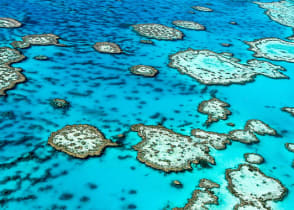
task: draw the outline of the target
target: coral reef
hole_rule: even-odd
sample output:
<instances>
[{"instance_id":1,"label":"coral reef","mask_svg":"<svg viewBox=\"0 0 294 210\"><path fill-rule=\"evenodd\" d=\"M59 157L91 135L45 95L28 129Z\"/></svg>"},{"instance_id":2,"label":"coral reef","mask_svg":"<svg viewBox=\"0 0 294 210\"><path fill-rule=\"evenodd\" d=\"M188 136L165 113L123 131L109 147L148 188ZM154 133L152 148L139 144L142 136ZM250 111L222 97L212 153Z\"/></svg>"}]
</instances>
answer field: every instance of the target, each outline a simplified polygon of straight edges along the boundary
<instances>
[{"instance_id":1,"label":"coral reef","mask_svg":"<svg viewBox=\"0 0 294 210\"><path fill-rule=\"evenodd\" d=\"M191 163L198 164L203 161L207 163L215 164L214 158L209 155L209 148L204 144L195 142L191 137L182 135L174 132L168 129L161 126L149 126L141 124L136 124L138 125L133 125L131 129L136 132L138 132L138 135L142 138L141 142L134 146L134 149L138 151L137 159L142 162L151 167L157 169L167 172L183 171L188 169L192 169Z\"/></svg>"},{"instance_id":2,"label":"coral reef","mask_svg":"<svg viewBox=\"0 0 294 210\"><path fill-rule=\"evenodd\" d=\"M294 44L293 42L289 42L276 38L265 38L261 39L255 40L251 42L244 42L250 46L249 50L253 51L255 52L254 56L257 57L268 58L266 59L281 61L292 62L293 64L294 60L294 53L293 55L294 48Z\"/></svg>"},{"instance_id":3,"label":"coral reef","mask_svg":"<svg viewBox=\"0 0 294 210\"><path fill-rule=\"evenodd\" d=\"M177 20L175 21L173 21L172 24L181 28L189 29L194 30L204 30L206 29L205 26L202 25L198 23L193 21Z\"/></svg>"},{"instance_id":4,"label":"coral reef","mask_svg":"<svg viewBox=\"0 0 294 210\"><path fill-rule=\"evenodd\" d=\"M135 65L137 66L132 66L130 69L130 70L133 74L140 75L147 77L154 77L158 72L158 70L151 66L143 65Z\"/></svg>"},{"instance_id":5,"label":"coral reef","mask_svg":"<svg viewBox=\"0 0 294 210\"><path fill-rule=\"evenodd\" d=\"M254 120L248 120L246 123L244 130L237 129L230 132L229 133L229 139L231 139L235 141L238 141L242 143L249 144L257 143L260 141L259 140L254 133L261 135L267 135L276 136L277 134L277 132L267 124L259 120L252 119Z\"/></svg>"},{"instance_id":6,"label":"coral reef","mask_svg":"<svg viewBox=\"0 0 294 210\"><path fill-rule=\"evenodd\" d=\"M198 11L208 12L212 12L213 10L207 7L199 6L192 6L192 8Z\"/></svg>"},{"instance_id":7,"label":"coral reef","mask_svg":"<svg viewBox=\"0 0 294 210\"><path fill-rule=\"evenodd\" d=\"M2 95L6 95L6 91L15 87L16 84L19 83L24 82L26 79L24 75L20 73L22 69L9 66L13 63L19 62L26 58L19 51L6 47L1 47L0 50L0 96Z\"/></svg>"},{"instance_id":8,"label":"coral reef","mask_svg":"<svg viewBox=\"0 0 294 210\"><path fill-rule=\"evenodd\" d=\"M294 107L284 107L280 109L282 110L282 111L290 113L293 117L294 115Z\"/></svg>"},{"instance_id":9,"label":"coral reef","mask_svg":"<svg viewBox=\"0 0 294 210\"><path fill-rule=\"evenodd\" d=\"M255 153L246 153L245 155L244 153L244 157L246 161L247 162L253 164L260 164L264 162L264 158L260 155Z\"/></svg>"},{"instance_id":10,"label":"coral reef","mask_svg":"<svg viewBox=\"0 0 294 210\"><path fill-rule=\"evenodd\" d=\"M24 41L15 41L10 44L15 48L22 48L20 49L28 48L32 45L44 46L51 45L62 46L66 46L64 45L59 43L59 41L57 41L61 38L53 34L37 34L33 35L29 35L22 37L22 40Z\"/></svg>"},{"instance_id":11,"label":"coral reef","mask_svg":"<svg viewBox=\"0 0 294 210\"><path fill-rule=\"evenodd\" d=\"M169 66L177 69L180 73L185 74L195 79L199 82L206 85L219 85L242 84L253 81L257 75L263 75L271 78L278 79L284 79L289 78L286 76L277 70L284 70L284 68L280 66L275 65L265 61L255 60L249 60L246 65L241 63L233 57L229 55L225 55L221 53L216 53L212 51L206 50L199 50L187 49L187 50L179 52L170 56L170 61Z\"/></svg>"},{"instance_id":12,"label":"coral reef","mask_svg":"<svg viewBox=\"0 0 294 210\"><path fill-rule=\"evenodd\" d=\"M191 135L199 139L201 139L201 142L205 142L214 148L218 150L221 150L226 148L226 145L231 143L231 141L229 139L227 134L218 133L214 132L205 131L200 129L194 129L191 131Z\"/></svg>"},{"instance_id":13,"label":"coral reef","mask_svg":"<svg viewBox=\"0 0 294 210\"><path fill-rule=\"evenodd\" d=\"M96 128L92 126L88 125L68 125L63 128L51 134L48 140L48 144L56 149L66 153L74 157L81 158L85 158L89 156L97 156L101 155L105 147L114 146L118 146L118 145L105 138L103 134Z\"/></svg>"},{"instance_id":14,"label":"coral reef","mask_svg":"<svg viewBox=\"0 0 294 210\"><path fill-rule=\"evenodd\" d=\"M225 120L226 120L231 113L226 107L230 107L230 105L216 98L212 98L212 99L201 102L198 107L198 112L209 115L208 116L208 118L205 123L206 126L209 126L211 123L219 121L220 119Z\"/></svg>"},{"instance_id":15,"label":"coral reef","mask_svg":"<svg viewBox=\"0 0 294 210\"><path fill-rule=\"evenodd\" d=\"M54 98L56 99L52 99L50 102L50 104L53 108L58 109L58 108L65 109L69 108L70 104L69 102L63 99Z\"/></svg>"},{"instance_id":16,"label":"coral reef","mask_svg":"<svg viewBox=\"0 0 294 210\"><path fill-rule=\"evenodd\" d=\"M228 182L228 188L233 195L240 199L240 206L248 205L257 207L260 209L269 209L267 207L268 201L275 201L282 200L285 196L287 194L287 190L282 184L279 180L267 176L256 167L246 164L240 164L237 169L226 169L226 178Z\"/></svg>"},{"instance_id":17,"label":"coral reef","mask_svg":"<svg viewBox=\"0 0 294 210\"><path fill-rule=\"evenodd\" d=\"M0 18L0 28L17 28L22 26L22 24L18 21L14 19L10 18Z\"/></svg>"},{"instance_id":18,"label":"coral reef","mask_svg":"<svg viewBox=\"0 0 294 210\"><path fill-rule=\"evenodd\" d=\"M183 39L183 35L184 36L182 32L176 29L169 27L165 26L165 25L149 23L150 24L140 24L134 25L132 26L134 31L143 36L160 40L174 40Z\"/></svg>"},{"instance_id":19,"label":"coral reef","mask_svg":"<svg viewBox=\"0 0 294 210\"><path fill-rule=\"evenodd\" d=\"M201 179L199 182L199 187L202 188L208 189L215 188L219 188L220 186L220 185L208 179L204 178L205 179Z\"/></svg>"},{"instance_id":20,"label":"coral reef","mask_svg":"<svg viewBox=\"0 0 294 210\"><path fill-rule=\"evenodd\" d=\"M102 53L115 54L121 54L123 52L119 45L115 44L116 43L106 42L98 42L93 46L95 50Z\"/></svg>"},{"instance_id":21,"label":"coral reef","mask_svg":"<svg viewBox=\"0 0 294 210\"><path fill-rule=\"evenodd\" d=\"M294 143L286 143L285 146L290 152L294 152Z\"/></svg>"}]
</instances>

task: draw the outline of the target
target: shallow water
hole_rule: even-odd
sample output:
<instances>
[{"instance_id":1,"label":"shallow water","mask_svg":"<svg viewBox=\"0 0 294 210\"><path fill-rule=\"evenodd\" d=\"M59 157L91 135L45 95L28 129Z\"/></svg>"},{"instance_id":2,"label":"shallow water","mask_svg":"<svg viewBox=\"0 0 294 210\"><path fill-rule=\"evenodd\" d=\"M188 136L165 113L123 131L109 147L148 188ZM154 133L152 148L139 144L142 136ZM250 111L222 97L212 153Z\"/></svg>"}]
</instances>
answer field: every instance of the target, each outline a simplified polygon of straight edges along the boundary
<instances>
[{"instance_id":1,"label":"shallow water","mask_svg":"<svg viewBox=\"0 0 294 210\"><path fill-rule=\"evenodd\" d=\"M167 66L169 55L188 48L211 50L215 52L231 52L243 62L254 58L253 53L244 42L267 37L275 37L283 39L292 35L292 29L270 20L258 6L249 1L217 0L213 2L205 1L154 0L144 1L123 0L119 1L81 0L28 0L22 1L0 0L0 16L14 18L23 23L23 27L14 29L0 28L0 46L10 46L11 41L20 40L22 36L31 34L54 33L62 38L61 42L69 47L47 46L34 46L20 51L28 58L12 66L22 68L27 81L8 91L8 97L0 97L0 113L11 111L14 115L0 118L0 181L18 174L22 177L0 183L0 201L6 200L1 209L96 209L168 209L184 206L201 178L210 178L222 186L218 193L219 205L212 205L208 209L231 209L239 201L226 189L225 169L234 168L244 162L243 153L255 152L263 156L266 162L258 167L265 173L280 180L289 191L284 200L273 204L274 209L294 209L293 178L293 154L285 149L284 142L294 142L294 118L279 109L284 106L294 106L293 94L294 63L270 61L284 67L290 79L272 79L262 76L257 76L254 82L243 85L217 86L205 86ZM135 132L129 132L131 125L139 123L154 125L162 123L165 127L189 136L191 129L197 128L206 129L203 124L208 116L196 112L200 102L214 96L230 104L231 115L228 120L212 124L209 130L224 133L233 129L225 124L230 121L236 124L236 129L242 129L248 119L258 119L264 121L277 130L281 137L258 136L260 143L248 146L234 141L226 150L212 150L211 154L215 157L216 165L209 168L194 166L192 171L167 174L149 167L136 160L136 152L130 148L141 140ZM64 153L56 151L46 144L51 133L68 124L90 124L96 126L110 139L119 134L127 132L123 147L107 148L102 156L81 160L71 157ZM171 22L178 19L195 21L206 26L207 31L197 31L180 29L185 35L184 40L172 41L154 41L154 45L143 44L139 42L143 38L130 29L130 25L141 23L158 23L173 27ZM92 48L94 43L103 41L116 42L126 53L119 55L100 54ZM154 79L132 75L128 68L139 64L152 65L160 71ZM65 112L51 108L49 100L57 97L65 99L71 103L70 109ZM195 4L212 8L213 12L202 12L188 13ZM184 185L183 189L175 189L169 184L175 179L180 180ZM40 54L48 56L51 60L41 61L32 58ZM223 47L220 43L231 43L232 47ZM5 194L4 189L14 190L11 194ZM230 25L229 21L236 21L239 25ZM24 158L26 153L32 154L28 158ZM65 193L71 195L61 196Z\"/></svg>"}]
</instances>

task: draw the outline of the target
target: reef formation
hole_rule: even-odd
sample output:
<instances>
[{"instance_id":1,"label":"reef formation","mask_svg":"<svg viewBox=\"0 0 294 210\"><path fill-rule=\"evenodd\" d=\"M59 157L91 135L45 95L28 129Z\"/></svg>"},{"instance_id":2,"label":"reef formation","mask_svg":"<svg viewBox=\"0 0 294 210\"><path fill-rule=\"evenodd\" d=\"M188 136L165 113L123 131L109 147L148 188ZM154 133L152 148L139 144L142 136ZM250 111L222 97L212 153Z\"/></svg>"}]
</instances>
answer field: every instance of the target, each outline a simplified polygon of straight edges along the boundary
<instances>
[{"instance_id":1,"label":"reef formation","mask_svg":"<svg viewBox=\"0 0 294 210\"><path fill-rule=\"evenodd\" d=\"M60 44L58 40L61 38L56 35L52 34L36 34L32 35L28 35L23 37L22 38L23 41L15 41L10 44L15 48L22 48L20 49L28 48L32 45L43 46L52 45L61 46L65 46L64 44Z\"/></svg>"},{"instance_id":2,"label":"reef formation","mask_svg":"<svg viewBox=\"0 0 294 210\"><path fill-rule=\"evenodd\" d=\"M294 28L294 6L292 1L280 1L276 2L252 2L256 4L260 7L264 9L266 9L266 15L268 15L270 19L279 23L283 25L288 26Z\"/></svg>"},{"instance_id":3,"label":"reef formation","mask_svg":"<svg viewBox=\"0 0 294 210\"><path fill-rule=\"evenodd\" d=\"M267 176L258 168L248 164L240 164L237 169L226 169L226 178L228 182L228 188L231 193L235 196L240 199L240 203L235 206L236 209L260 209L264 210L271 209L268 201L278 201L283 199L287 193L287 189L284 187L280 181L274 178Z\"/></svg>"},{"instance_id":4,"label":"reef formation","mask_svg":"<svg viewBox=\"0 0 294 210\"><path fill-rule=\"evenodd\" d=\"M258 143L259 141L260 140L256 137L255 133L261 135L267 135L276 136L277 134L277 132L267 124L259 120L254 120L256 119L252 120L249 120L247 121L244 129L243 130L239 129L229 132L229 138L235 141L238 141L242 143L249 144Z\"/></svg>"},{"instance_id":5,"label":"reef formation","mask_svg":"<svg viewBox=\"0 0 294 210\"><path fill-rule=\"evenodd\" d=\"M195 30L204 30L206 29L205 26L202 25L198 23L193 21L177 20L175 21L173 21L172 24L181 28Z\"/></svg>"},{"instance_id":6,"label":"reef formation","mask_svg":"<svg viewBox=\"0 0 294 210\"><path fill-rule=\"evenodd\" d=\"M161 126L149 126L141 124L131 126L132 131L137 132L142 139L142 141L133 147L138 152L137 157L138 160L153 168L167 172L174 172L187 170L192 168L191 163L198 164L202 162L213 164L215 164L214 158L209 155L209 148L205 144L194 141L191 137L182 135L174 132L173 131Z\"/></svg>"},{"instance_id":7,"label":"reef formation","mask_svg":"<svg viewBox=\"0 0 294 210\"><path fill-rule=\"evenodd\" d=\"M187 50L179 52L170 56L170 61L169 66L177 69L180 73L185 74L195 79L199 82L206 85L219 85L242 84L253 81L257 75L263 75L271 78L278 79L284 79L289 78L277 70L284 70L284 68L265 61L255 60L255 59L247 61L247 64L241 64L237 58L237 60L229 54L217 53L207 50L199 50L187 49Z\"/></svg>"},{"instance_id":8,"label":"reef formation","mask_svg":"<svg viewBox=\"0 0 294 210\"><path fill-rule=\"evenodd\" d=\"M131 72L136 75L141 75L147 77L154 77L158 72L158 70L151 66L143 65L135 65L137 66L132 66L130 69Z\"/></svg>"},{"instance_id":9,"label":"reef formation","mask_svg":"<svg viewBox=\"0 0 294 210\"><path fill-rule=\"evenodd\" d=\"M198 11L207 12L212 12L213 10L207 7L199 6L192 6L192 8Z\"/></svg>"},{"instance_id":10,"label":"reef formation","mask_svg":"<svg viewBox=\"0 0 294 210\"><path fill-rule=\"evenodd\" d=\"M181 208L173 208L173 210L198 210L208 210L211 205L218 205L218 198L213 190L213 188L218 188L221 186L220 185L210 180L206 179L201 179L199 183L199 185L200 189L198 189L194 190L194 191L191 198L190 198L185 206Z\"/></svg>"},{"instance_id":11,"label":"reef formation","mask_svg":"<svg viewBox=\"0 0 294 210\"><path fill-rule=\"evenodd\" d=\"M121 54L123 52L119 45L115 44L116 43L106 42L98 42L93 46L95 50L102 53L115 54Z\"/></svg>"},{"instance_id":12,"label":"reef formation","mask_svg":"<svg viewBox=\"0 0 294 210\"><path fill-rule=\"evenodd\" d=\"M264 162L264 158L260 155L255 153L246 153L245 155L244 153L244 157L246 161L247 162L253 164L260 164Z\"/></svg>"},{"instance_id":13,"label":"reef formation","mask_svg":"<svg viewBox=\"0 0 294 210\"><path fill-rule=\"evenodd\" d=\"M134 31L141 35L149 38L153 38L159 40L176 40L183 39L184 34L180 31L178 30L164 25L158 24L148 23L150 24L140 24L134 25L132 26Z\"/></svg>"},{"instance_id":14,"label":"reef formation","mask_svg":"<svg viewBox=\"0 0 294 210\"><path fill-rule=\"evenodd\" d=\"M289 113L293 116L294 116L294 107L284 107L280 109L283 111Z\"/></svg>"},{"instance_id":15,"label":"reef formation","mask_svg":"<svg viewBox=\"0 0 294 210\"><path fill-rule=\"evenodd\" d=\"M205 123L206 126L209 126L211 123L219 121L220 119L225 120L226 120L231 113L226 107L230 107L230 105L216 98L212 98L212 99L201 102L198 107L198 112L209 115L208 116L208 118Z\"/></svg>"},{"instance_id":16,"label":"reef formation","mask_svg":"<svg viewBox=\"0 0 294 210\"><path fill-rule=\"evenodd\" d=\"M86 158L89 156L100 156L102 153L105 147L118 146L118 145L105 138L103 134L96 128L92 126L88 125L68 125L63 128L51 134L48 140L48 144L56 149L66 153L74 157L81 158Z\"/></svg>"},{"instance_id":17,"label":"reef formation","mask_svg":"<svg viewBox=\"0 0 294 210\"><path fill-rule=\"evenodd\" d=\"M17 68L11 67L11 64L18 62L19 62L25 59L25 56L23 55L18 51L17 50L6 47L1 47L0 50L0 96L6 95L6 91L15 87L16 84L19 83L23 82L26 80L25 76L21 73L22 69L21 68Z\"/></svg>"},{"instance_id":18,"label":"reef formation","mask_svg":"<svg viewBox=\"0 0 294 210\"><path fill-rule=\"evenodd\" d=\"M281 61L292 62L293 64L294 60L294 44L293 42L289 42L276 38L262 38L264 39L260 39L250 42L244 42L246 43L250 46L250 50L254 51L255 52L254 56L257 57L268 58L266 59Z\"/></svg>"},{"instance_id":19,"label":"reef formation","mask_svg":"<svg viewBox=\"0 0 294 210\"><path fill-rule=\"evenodd\" d=\"M17 28L22 26L22 24L18 21L14 19L10 18L0 18L0 28Z\"/></svg>"},{"instance_id":20,"label":"reef formation","mask_svg":"<svg viewBox=\"0 0 294 210\"><path fill-rule=\"evenodd\" d=\"M200 129L193 129L190 134L200 140L200 142L202 142L207 144L211 146L215 149L220 150L226 149L226 145L229 144L231 144L231 142L229 139L227 134L225 134L214 132L205 131Z\"/></svg>"}]
</instances>

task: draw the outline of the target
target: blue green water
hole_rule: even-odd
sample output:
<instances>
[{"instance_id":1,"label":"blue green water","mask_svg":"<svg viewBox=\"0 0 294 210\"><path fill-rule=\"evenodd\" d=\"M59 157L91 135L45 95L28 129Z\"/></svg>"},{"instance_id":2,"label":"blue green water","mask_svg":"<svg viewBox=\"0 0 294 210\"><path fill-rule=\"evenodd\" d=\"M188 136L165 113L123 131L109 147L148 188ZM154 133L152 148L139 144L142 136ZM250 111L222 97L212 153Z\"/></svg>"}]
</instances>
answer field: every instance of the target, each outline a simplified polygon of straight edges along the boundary
<instances>
[{"instance_id":1,"label":"blue green water","mask_svg":"<svg viewBox=\"0 0 294 210\"><path fill-rule=\"evenodd\" d=\"M283 39L292 35L292 29L271 21L261 8L249 1L218 0L214 1L158 0L139 1L129 0L113 1L87 0L0 0L0 17L14 18L23 23L23 27L14 29L0 28L0 46L10 46L11 41L20 40L22 36L31 34L54 33L62 38L61 42L70 47L44 46L35 46L21 51L28 59L12 66L21 68L28 81L8 91L8 96L0 98L0 209L106 209L167 209L184 206L201 178L209 178L221 185L219 192L219 206L211 206L210 209L232 209L238 201L228 191L224 173L226 168L232 168L244 162L243 154L249 152L257 152L265 158L266 162L259 166L264 173L280 180L289 189L289 193L283 201L275 204L274 209L294 209L294 195L292 191L294 184L292 163L294 154L287 151L284 146L284 142L294 142L294 118L279 109L284 106L294 106L294 82L294 64L283 62L271 62L284 67L289 80L276 80L260 76L253 82L245 85L217 86L205 86L167 66L169 55L188 48L199 49L207 49L217 52L231 52L243 62L255 58L244 42L266 37L275 37ZM234 142L226 150L218 151L212 150L211 154L215 157L216 165L211 168L194 167L192 171L166 174L148 167L136 160L136 152L130 148L141 140L136 133L128 132L131 125L139 123L154 125L161 123L166 127L189 136L191 129L198 128L206 129L203 125L207 117L197 112L197 106L201 101L210 99L213 95L231 105L232 114L228 120L212 124L210 130L225 133L233 129L225 124L232 121L241 130L248 119L258 119L267 123L278 131L283 137L259 136L260 143L250 146ZM46 142L50 134L68 124L90 124L96 126L110 139L119 134L127 132L127 136L122 147L108 148L102 156L79 160L51 148ZM154 45L143 44L139 42L142 38L131 30L130 25L141 23L157 23L172 26L171 22L178 19L195 21L206 26L207 31L196 31L180 29L185 35L184 40L172 41L154 41ZM98 54L92 47L94 43L108 41L118 43L126 53L119 55ZM139 64L152 65L161 72L154 78L148 78L132 75L127 68ZM68 100L72 105L66 113L51 107L49 100L56 97ZM189 13L194 5L206 6L212 8L213 12L201 12ZM176 189L169 184L175 179L180 180L184 185L183 189ZM32 58L40 54L48 56L51 60L39 61ZM231 43L232 47L223 47L220 43ZM230 25L229 21L235 21L239 25ZM4 112L14 112L8 116Z\"/></svg>"}]
</instances>

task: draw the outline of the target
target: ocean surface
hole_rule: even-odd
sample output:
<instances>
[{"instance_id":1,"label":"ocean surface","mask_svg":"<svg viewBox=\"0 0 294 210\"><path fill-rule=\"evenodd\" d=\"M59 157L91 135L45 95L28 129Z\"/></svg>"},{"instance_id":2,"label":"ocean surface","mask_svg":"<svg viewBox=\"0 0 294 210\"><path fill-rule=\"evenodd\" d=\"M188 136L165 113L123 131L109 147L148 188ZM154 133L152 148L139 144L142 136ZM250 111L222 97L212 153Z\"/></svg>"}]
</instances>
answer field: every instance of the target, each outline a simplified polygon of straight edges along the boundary
<instances>
[{"instance_id":1,"label":"ocean surface","mask_svg":"<svg viewBox=\"0 0 294 210\"><path fill-rule=\"evenodd\" d=\"M68 47L50 46L35 46L20 50L28 59L12 65L22 68L27 81L19 84L0 99L0 209L16 210L47 209L81 209L98 210L135 209L150 210L169 209L185 206L202 177L210 179L222 185L216 194L219 198L219 205L211 205L208 209L232 209L239 201L228 191L225 170L229 168L235 168L241 163L245 163L244 153L258 153L264 157L265 163L257 166L267 175L279 179L289 191L287 196L281 201L273 204L273 209L294 210L294 184L292 164L294 157L283 145L287 142L294 142L294 117L279 109L285 106L294 106L294 64L281 61L269 61L285 68L285 73L291 79L273 79L258 75L254 81L243 85L235 84L227 86L206 86L168 66L170 55L187 48L206 49L216 52L230 52L243 63L254 58L253 53L244 42L267 37L276 37L284 40L293 34L292 29L271 20L257 4L243 0L189 1L184 0L107 0L0 0L0 17L14 18L22 23L23 27L10 29L0 28L0 47L10 47L12 42L26 35L52 33L61 37L60 42ZM165 173L147 166L136 159L137 152L131 147L141 141L136 132L130 132L130 126L140 123L148 125L161 125L181 134L190 135L191 130L195 128L224 133L233 129L225 124L232 121L237 129L242 129L248 119L258 119L267 123L279 133L281 137L267 136L258 136L260 143L251 145L234 142L224 150L211 150L211 154L215 159L216 165L206 168L197 165L190 171L175 173ZM126 137L122 142L122 146L106 149L102 156L83 159L74 158L49 146L47 140L51 133L71 124L90 124L100 129L108 139L114 140L118 134L125 133ZM206 27L206 31L180 29L185 35L184 40L166 41L153 39L154 45L139 43L144 38L133 31L131 25L143 23L158 23L177 28L171 24L175 20L188 20L200 23ZM204 124L207 116L196 111L198 106L204 100L209 100L212 96L229 103L232 114L228 119L214 123L207 129ZM125 53L116 55L98 53L92 46L97 42L113 42L120 45ZM158 69L159 74L153 78L134 75L129 71L129 67L139 64L150 65ZM49 103L54 98L66 99L71 105L67 111L55 109ZM196 5L210 7L214 12L197 12L190 7ZM174 180L179 180L183 185L183 189L177 189L170 184ZM34 60L37 55L45 55L50 58L46 61ZM231 47L224 47L220 43L231 43ZM228 24L234 20L238 25Z\"/></svg>"}]
</instances>

